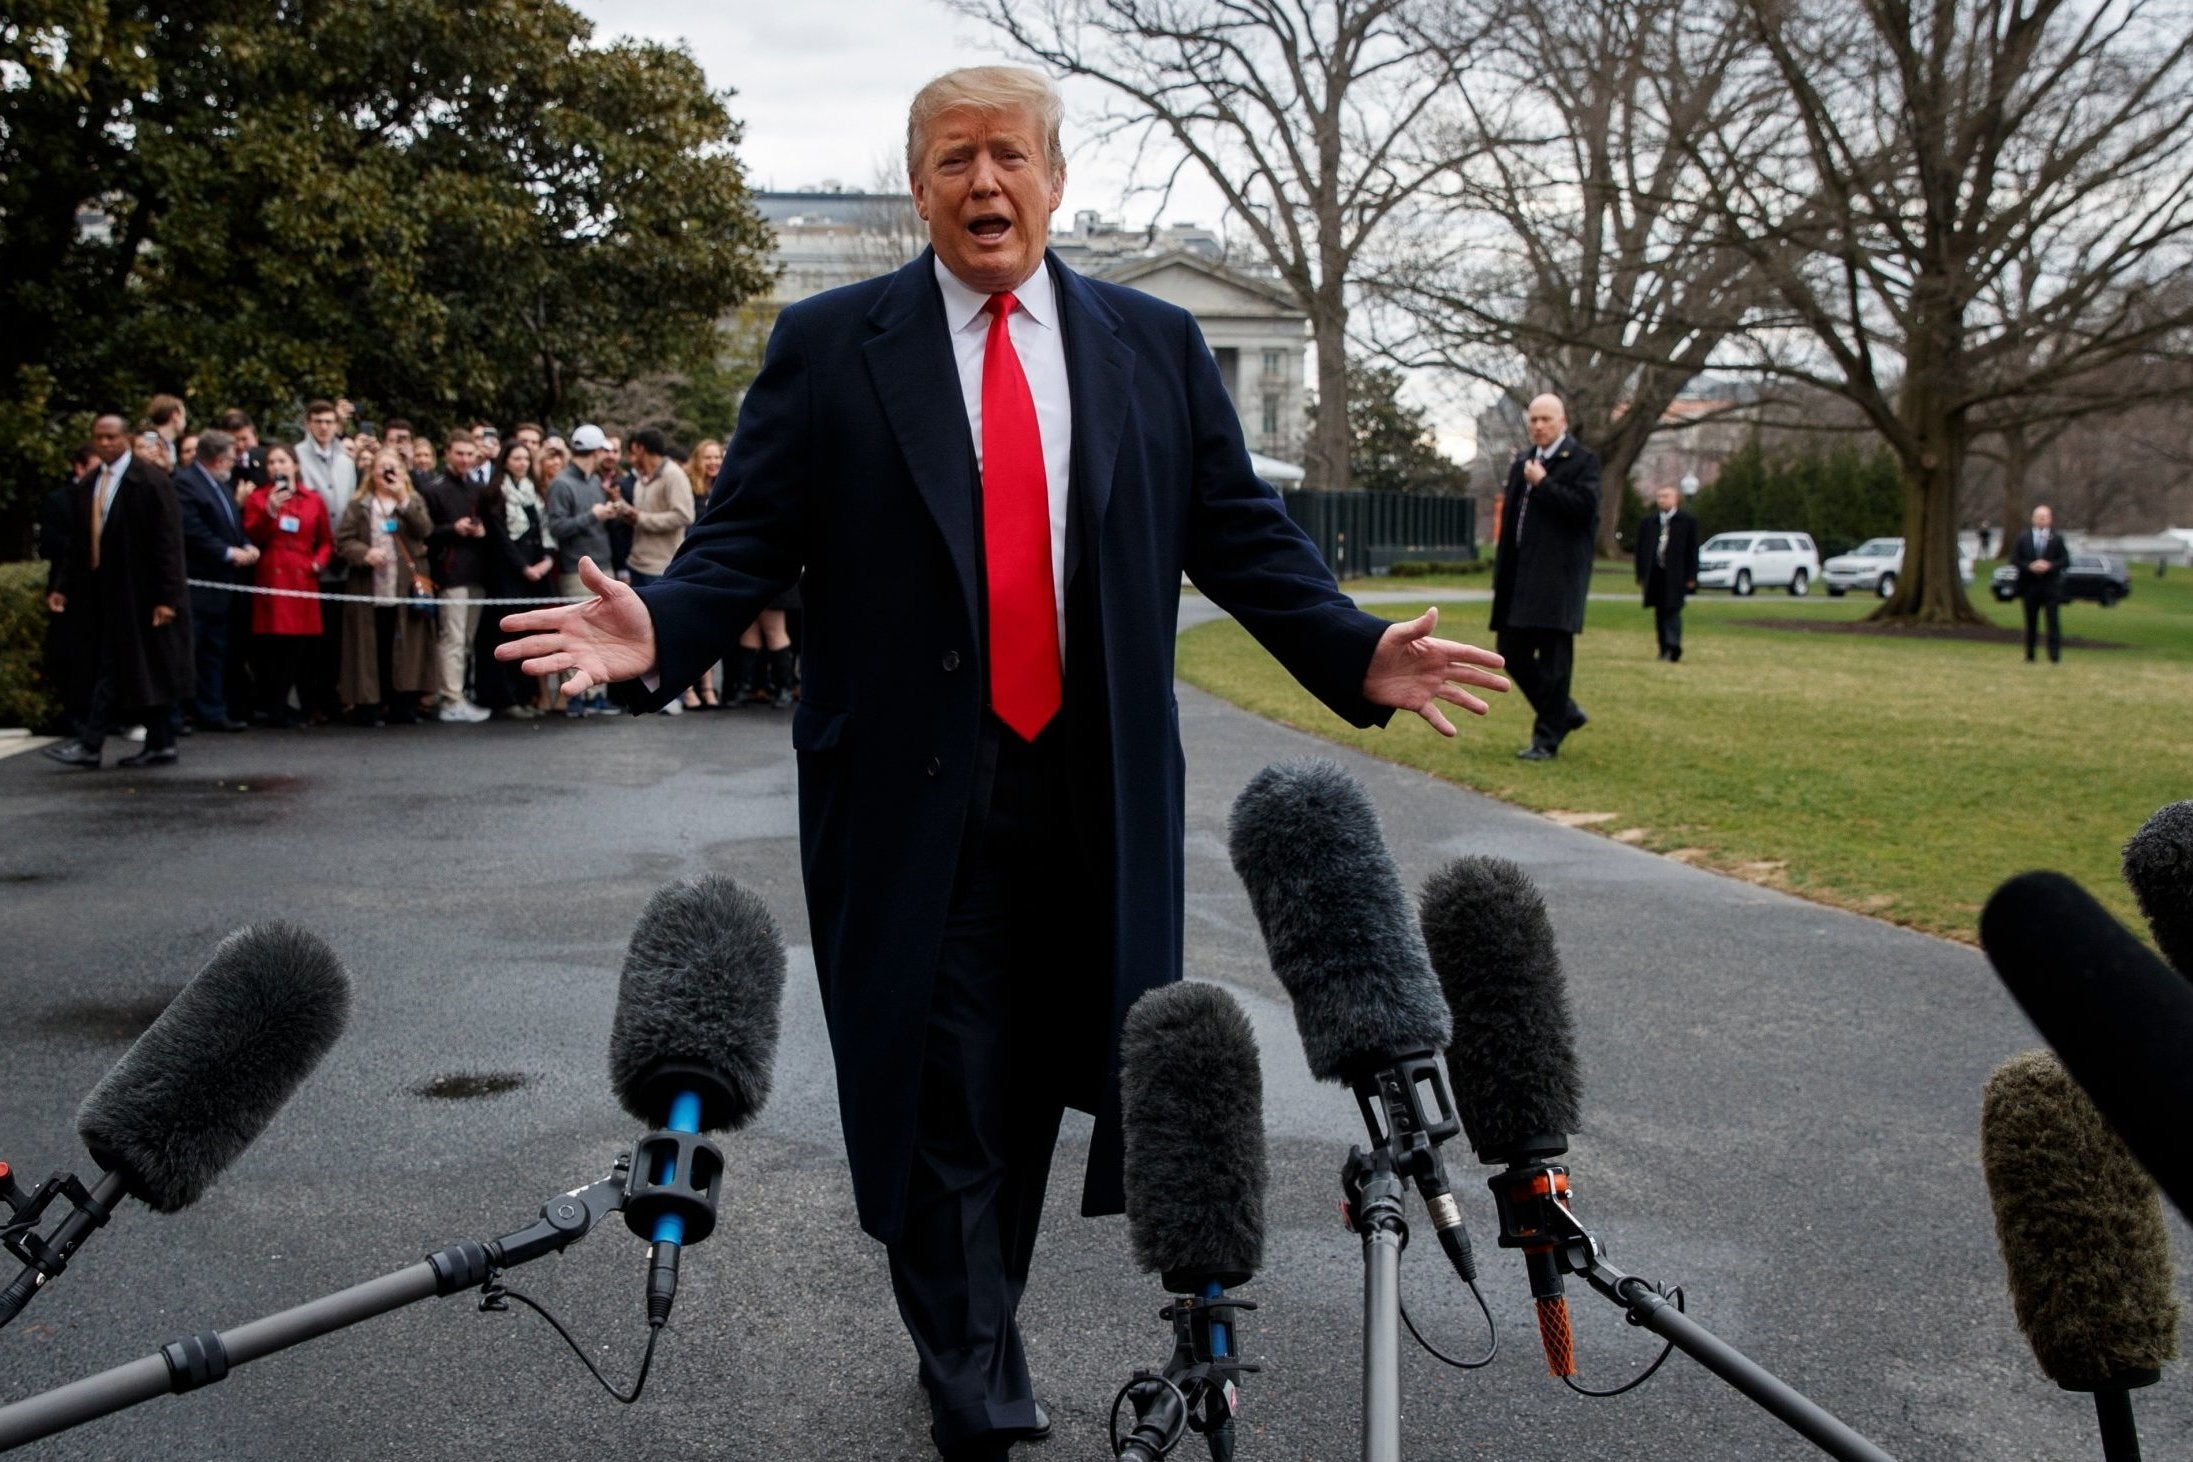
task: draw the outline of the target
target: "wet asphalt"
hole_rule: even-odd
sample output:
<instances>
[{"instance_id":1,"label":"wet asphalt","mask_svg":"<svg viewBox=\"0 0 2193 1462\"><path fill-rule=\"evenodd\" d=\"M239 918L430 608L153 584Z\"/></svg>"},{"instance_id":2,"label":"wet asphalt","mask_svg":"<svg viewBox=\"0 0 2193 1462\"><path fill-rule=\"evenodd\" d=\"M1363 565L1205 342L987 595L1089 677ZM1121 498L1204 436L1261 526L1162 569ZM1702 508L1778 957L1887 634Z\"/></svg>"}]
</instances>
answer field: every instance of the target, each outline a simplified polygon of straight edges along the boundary
<instances>
[{"instance_id":1,"label":"wet asphalt","mask_svg":"<svg viewBox=\"0 0 2193 1462\"><path fill-rule=\"evenodd\" d=\"M74 1106L228 929L267 915L302 921L333 943L357 982L348 1034L257 1143L194 1209L165 1218L129 1204L0 1341L0 1403L409 1264L443 1243L522 1228L549 1196L599 1177L637 1132L609 1097L604 1054L623 942L659 882L711 870L736 876L770 903L793 950L776 1090L761 1121L729 1139L723 1226L688 1254L678 1310L640 1404L616 1406L533 1313L478 1314L469 1295L421 1304L242 1368L216 1388L146 1404L28 1449L40 1458L922 1458L926 1414L877 1248L854 1223L799 889L788 716L761 711L624 720L196 736L168 771L71 773L28 753L0 761L0 1155L29 1177L84 1162L73 1135ZM1239 1458L1337 1461L1358 1455L1360 1250L1335 1219L1338 1164L1361 1127L1346 1093L1313 1082L1224 845L1228 805L1253 772L1277 757L1334 753L1366 783L1411 886L1453 854L1492 851L1522 862L1545 891L1568 970L1588 1093L1572 1159L1580 1208L1621 1268L1685 1286L1691 1315L1904 1459L2099 1457L2088 1401L2044 1380L2013 1325L1977 1161L1979 1087L1997 1061L2037 1041L1975 951L1679 865L1266 723L1182 687L1189 775L1187 971L1240 997L1260 1030L1273 1167L1267 1269L1257 1280ZM1640 1391L1613 1401L1576 1398L1543 1374L1520 1261L1492 1250L1491 1200L1459 1161L1503 1353L1487 1370L1453 1373L1404 1343L1404 1456L1478 1459L1797 1459L1817 1452L1681 1355ZM1029 1459L1100 1459L1114 1389L1168 1350L1156 1281L1133 1270L1122 1220L1080 1220L1076 1181L1058 1178L1023 1315L1033 1367L1058 1429ZM641 1243L616 1225L509 1278L565 1321L615 1380L629 1378L644 1337ZM1482 1322L1429 1243L1405 1257L1403 1295L1428 1337L1459 1353L1482 1343ZM1609 1304L1573 1299L1586 1382L1626 1380L1652 1353ZM2193 1396L2181 1369L2135 1398L2151 1458L2193 1451ZM1078 1176L1088 1125L1070 1119L1055 1172Z\"/></svg>"}]
</instances>

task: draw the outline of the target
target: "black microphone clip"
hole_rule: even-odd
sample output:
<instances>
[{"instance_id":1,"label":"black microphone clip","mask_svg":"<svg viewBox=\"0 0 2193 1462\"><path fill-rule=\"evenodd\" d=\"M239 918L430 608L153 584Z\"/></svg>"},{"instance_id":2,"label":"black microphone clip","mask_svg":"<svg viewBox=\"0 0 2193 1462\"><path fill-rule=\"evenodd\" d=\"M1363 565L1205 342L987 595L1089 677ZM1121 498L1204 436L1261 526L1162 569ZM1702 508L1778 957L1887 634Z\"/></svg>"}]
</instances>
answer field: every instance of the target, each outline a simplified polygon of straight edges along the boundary
<instances>
[{"instance_id":1,"label":"black microphone clip","mask_svg":"<svg viewBox=\"0 0 2193 1462\"><path fill-rule=\"evenodd\" d=\"M1176 1294L1159 1314L1174 1326L1174 1352L1162 1371L1141 1370L1115 1395L1109 1422L1114 1455L1130 1462L1150 1462L1167 1455L1191 1432L1204 1436L1214 1462L1227 1462L1234 1454L1233 1419L1239 1406L1237 1377L1261 1371L1261 1366L1241 1358L1239 1314L1257 1309L1256 1302L1232 1298L1223 1293L1212 1296ZM1135 1426L1123 1439L1119 1430L1121 1403L1133 1405Z\"/></svg>"},{"instance_id":2,"label":"black microphone clip","mask_svg":"<svg viewBox=\"0 0 2193 1462\"><path fill-rule=\"evenodd\" d=\"M1414 1184L1423 1198L1441 1246L1464 1284L1474 1284L1477 1270L1464 1221L1445 1174L1438 1146L1462 1131L1449 1088L1444 1061L1437 1052L1426 1050L1404 1054L1381 1068L1358 1076L1351 1084L1374 1149L1389 1154L1392 1173Z\"/></svg>"},{"instance_id":3,"label":"black microphone clip","mask_svg":"<svg viewBox=\"0 0 2193 1462\"><path fill-rule=\"evenodd\" d=\"M8 1164L0 1163L0 1203L5 1203L12 1216L0 1225L0 1245L25 1266L0 1295L0 1328L13 1321L46 1284L65 1270L72 1256L94 1230L105 1225L123 1194L124 1180L118 1173L102 1173L90 1190L73 1174L55 1173L35 1189L24 1190ZM66 1202L67 1211L49 1234L42 1235L38 1228L55 1202Z\"/></svg>"}]
</instances>

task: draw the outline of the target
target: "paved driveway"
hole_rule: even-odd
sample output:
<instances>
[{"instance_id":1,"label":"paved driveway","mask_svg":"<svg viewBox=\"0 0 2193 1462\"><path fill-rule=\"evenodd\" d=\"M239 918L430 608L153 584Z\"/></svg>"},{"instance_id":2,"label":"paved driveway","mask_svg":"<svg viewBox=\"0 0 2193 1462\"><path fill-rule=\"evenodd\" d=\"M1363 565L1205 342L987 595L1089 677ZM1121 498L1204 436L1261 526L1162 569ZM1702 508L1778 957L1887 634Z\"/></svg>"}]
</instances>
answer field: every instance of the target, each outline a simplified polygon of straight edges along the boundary
<instances>
[{"instance_id":1,"label":"paved driveway","mask_svg":"<svg viewBox=\"0 0 2193 1462\"><path fill-rule=\"evenodd\" d=\"M622 942L657 882L714 868L744 879L770 902L795 948L777 1092L758 1127L731 1138L724 1226L688 1258L677 1320L639 1407L611 1404L532 1314L477 1315L466 1298L419 1306L243 1369L211 1392L161 1400L47 1443L32 1454L58 1458L920 1458L925 1418L876 1247L854 1228L797 884L792 767L782 716L741 713L626 722L197 737L168 774L65 773L32 755L0 760L0 1007L7 1012L0 1155L35 1175L74 1161L73 1106L225 930L266 914L305 921L339 949L358 982L350 1032L274 1126L195 1210L164 1219L131 1205L0 1341L0 1400L17 1397L403 1265L444 1242L519 1228L547 1195L597 1176L635 1132L609 1098L603 1057ZM1642 854L1373 760L1340 754L1371 789L1408 882L1457 852L1516 857L1542 882L1567 959L1589 1086L1574 1162L1581 1208L1624 1268L1687 1285L1693 1315L1906 1459L2098 1456L2086 1403L2040 1378L2012 1325L1975 1158L1978 1089L1994 1062L2034 1041L1976 953ZM1238 993L1261 1030L1274 1161L1269 1259L1249 1344L1268 1369L1247 1384L1243 1461L1353 1457L1360 1313L1358 1248L1334 1220L1337 1168L1357 1121L1344 1092L1313 1083L1223 844L1230 800L1265 761L1326 748L1182 689L1190 774L1188 970ZM1472 1182L1471 1212L1504 1345L1492 1369L1460 1376L1408 1351L1406 1456L1526 1461L1811 1457L1811 1449L1680 1356L1639 1394L1584 1402L1543 1376L1519 1261L1491 1250L1491 1202ZM1156 1283L1131 1271L1122 1221L1082 1222L1060 1180L1026 1307L1030 1350L1060 1433L1033 1457L1102 1458L1103 1407L1130 1371L1165 1354ZM642 1247L619 1228L511 1277L573 1325L613 1374L628 1375L642 1338ZM1466 1351L1481 1333L1433 1247L1420 1243L1405 1262L1404 1294L1426 1331ZM1608 1305L1576 1301L1586 1380L1625 1378L1649 1351ZM2185 1455L2193 1408L2181 1372L2138 1398L2153 1457ZM439 1076L513 1076L516 1090L460 1101L419 1095ZM1078 1172L1086 1124L1070 1127L1058 1171Z\"/></svg>"}]
</instances>

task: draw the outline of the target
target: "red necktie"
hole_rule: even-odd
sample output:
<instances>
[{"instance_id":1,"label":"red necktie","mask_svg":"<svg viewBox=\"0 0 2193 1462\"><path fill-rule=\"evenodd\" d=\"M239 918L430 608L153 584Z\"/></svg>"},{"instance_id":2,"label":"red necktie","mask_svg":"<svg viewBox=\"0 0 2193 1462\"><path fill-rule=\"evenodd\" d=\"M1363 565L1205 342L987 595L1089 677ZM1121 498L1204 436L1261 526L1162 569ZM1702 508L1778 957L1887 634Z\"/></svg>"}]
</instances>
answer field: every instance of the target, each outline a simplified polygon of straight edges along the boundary
<instances>
[{"instance_id":1,"label":"red necktie","mask_svg":"<svg viewBox=\"0 0 2193 1462\"><path fill-rule=\"evenodd\" d=\"M991 704L999 719L1024 740L1032 742L1056 714L1061 702L1061 676L1051 549L1050 508L1040 430L1031 391L1008 331L1007 318L1018 302L1012 294L991 296L982 383L982 474L987 593L988 653Z\"/></svg>"}]
</instances>

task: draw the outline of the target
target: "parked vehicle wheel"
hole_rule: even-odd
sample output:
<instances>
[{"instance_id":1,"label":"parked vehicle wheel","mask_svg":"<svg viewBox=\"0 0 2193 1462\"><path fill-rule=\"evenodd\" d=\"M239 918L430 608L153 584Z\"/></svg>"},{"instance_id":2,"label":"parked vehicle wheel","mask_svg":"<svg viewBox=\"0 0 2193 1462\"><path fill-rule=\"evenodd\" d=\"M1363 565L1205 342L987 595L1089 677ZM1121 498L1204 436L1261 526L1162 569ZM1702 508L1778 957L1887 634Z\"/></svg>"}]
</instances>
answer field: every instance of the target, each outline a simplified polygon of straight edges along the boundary
<instances>
[{"instance_id":1,"label":"parked vehicle wheel","mask_svg":"<svg viewBox=\"0 0 2193 1462\"><path fill-rule=\"evenodd\" d=\"M1809 587L1809 580L1808 571L1799 567L1787 589L1792 597L1802 597L1807 595Z\"/></svg>"},{"instance_id":2,"label":"parked vehicle wheel","mask_svg":"<svg viewBox=\"0 0 2193 1462\"><path fill-rule=\"evenodd\" d=\"M1887 599L1893 596L1897 582L1897 576L1893 573L1883 573L1877 582L1876 589L1877 596L1883 599Z\"/></svg>"},{"instance_id":3,"label":"parked vehicle wheel","mask_svg":"<svg viewBox=\"0 0 2193 1462\"><path fill-rule=\"evenodd\" d=\"M1750 596L1753 592L1752 575L1748 569L1738 571L1732 587L1733 592L1736 596L1743 597Z\"/></svg>"},{"instance_id":4,"label":"parked vehicle wheel","mask_svg":"<svg viewBox=\"0 0 2193 1462\"><path fill-rule=\"evenodd\" d=\"M2007 603L2015 598L2015 590L2004 587L1996 587L1991 591L1998 602Z\"/></svg>"}]
</instances>

